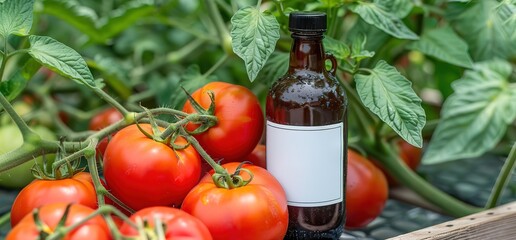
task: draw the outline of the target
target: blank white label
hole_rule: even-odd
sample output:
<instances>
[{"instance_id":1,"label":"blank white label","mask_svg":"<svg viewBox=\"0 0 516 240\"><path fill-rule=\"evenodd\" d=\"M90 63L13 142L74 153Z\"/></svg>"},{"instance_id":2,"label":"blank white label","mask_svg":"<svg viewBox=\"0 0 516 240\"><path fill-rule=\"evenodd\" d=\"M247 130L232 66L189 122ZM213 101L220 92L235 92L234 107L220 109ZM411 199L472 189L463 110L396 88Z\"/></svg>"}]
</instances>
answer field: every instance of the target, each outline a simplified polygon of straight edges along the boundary
<instances>
[{"instance_id":1,"label":"blank white label","mask_svg":"<svg viewBox=\"0 0 516 240\"><path fill-rule=\"evenodd\" d=\"M344 152L343 137L343 123L321 126L295 126L278 124L273 122L267 121L266 148L267 170L281 183L287 194L288 205L292 206L309 207L315 207L329 205L342 202L344 197L343 174L343 156Z\"/></svg>"}]
</instances>

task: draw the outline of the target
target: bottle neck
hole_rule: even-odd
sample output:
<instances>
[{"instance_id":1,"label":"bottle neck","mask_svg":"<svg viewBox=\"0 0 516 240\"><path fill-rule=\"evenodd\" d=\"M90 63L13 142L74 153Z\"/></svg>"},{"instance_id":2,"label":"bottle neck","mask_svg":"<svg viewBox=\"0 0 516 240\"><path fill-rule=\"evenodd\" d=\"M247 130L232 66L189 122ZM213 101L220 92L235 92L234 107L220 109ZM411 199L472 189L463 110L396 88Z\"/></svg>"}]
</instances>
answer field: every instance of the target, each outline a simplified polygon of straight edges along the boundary
<instances>
[{"instance_id":1,"label":"bottle neck","mask_svg":"<svg viewBox=\"0 0 516 240\"><path fill-rule=\"evenodd\" d=\"M292 35L293 41L290 53L289 73L293 73L298 70L308 70L322 73L325 69L325 55L324 48L322 43L323 37L323 32L311 32L309 33L293 33Z\"/></svg>"}]
</instances>

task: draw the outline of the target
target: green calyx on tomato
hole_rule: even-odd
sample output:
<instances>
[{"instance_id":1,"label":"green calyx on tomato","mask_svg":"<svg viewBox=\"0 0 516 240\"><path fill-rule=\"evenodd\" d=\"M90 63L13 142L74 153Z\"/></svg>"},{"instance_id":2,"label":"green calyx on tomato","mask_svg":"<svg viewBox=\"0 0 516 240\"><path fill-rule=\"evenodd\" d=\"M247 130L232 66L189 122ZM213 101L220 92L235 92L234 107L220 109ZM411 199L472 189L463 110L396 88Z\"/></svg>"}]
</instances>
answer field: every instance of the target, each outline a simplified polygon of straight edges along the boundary
<instances>
[{"instance_id":1,"label":"green calyx on tomato","mask_svg":"<svg viewBox=\"0 0 516 240\"><path fill-rule=\"evenodd\" d=\"M10 188L21 188L27 185L35 178L32 173L31 169L35 163L39 164L43 164L43 157L39 157L35 159L28 161L20 165L6 171L0 172L0 186ZM22 146L23 142L23 138L22 134L16 125L12 124L8 124L0 127L0 154L3 154ZM48 140L57 140L55 134L47 128L42 126L35 126L31 129L43 139ZM49 155L46 155L46 158L53 158L53 154Z\"/></svg>"},{"instance_id":2,"label":"green calyx on tomato","mask_svg":"<svg viewBox=\"0 0 516 240\"><path fill-rule=\"evenodd\" d=\"M47 204L37 208L37 213L35 218L33 214L26 215L7 235L6 240L33 239L44 239L45 235L54 239L85 239L108 240L112 238L109 228L105 220L100 215L92 216L94 209L80 204L60 203ZM67 229L74 225L79 225L73 229Z\"/></svg>"},{"instance_id":3,"label":"green calyx on tomato","mask_svg":"<svg viewBox=\"0 0 516 240\"><path fill-rule=\"evenodd\" d=\"M69 203L76 203L93 208L97 208L97 196L90 173L81 172L76 174L71 178L56 180L44 180L36 179L29 184L20 191L12 205L11 212L11 227L17 225L21 219L32 211L33 209L47 204L60 202Z\"/></svg>"},{"instance_id":4,"label":"green calyx on tomato","mask_svg":"<svg viewBox=\"0 0 516 240\"><path fill-rule=\"evenodd\" d=\"M288 209L287 205L286 194L280 183L265 169L254 165L232 162L221 165L229 172L237 172L237 168L245 168L254 173L253 181L244 186L233 189L227 189L216 186L212 178L213 170L202 178L199 183L189 192L181 206L182 210L201 220L208 228L214 240L232 239L247 240L274 240L283 239L287 230L288 222ZM245 179L250 179L249 171L240 171L238 174Z\"/></svg>"},{"instance_id":5,"label":"green calyx on tomato","mask_svg":"<svg viewBox=\"0 0 516 240\"><path fill-rule=\"evenodd\" d=\"M155 141L144 135L137 125L133 124L122 129L115 134L108 145L103 159L105 180L113 195L129 207L137 211L143 208L159 205L164 206L179 206L188 192L198 183L201 175L201 158L196 149L189 145L184 137L179 136L174 140L174 144L180 146L186 146L182 149L174 149L168 144ZM140 128L148 132L152 131L152 126L148 124L140 124ZM158 130L164 131L163 127Z\"/></svg>"},{"instance_id":6,"label":"green calyx on tomato","mask_svg":"<svg viewBox=\"0 0 516 240\"><path fill-rule=\"evenodd\" d=\"M137 229L127 222L124 222L120 228L120 232L126 236L140 236L141 232L140 231L142 227L144 233L149 236L159 236L160 234L166 239L186 239L211 240L212 238L208 229L200 220L187 213L186 212L176 208L161 206L156 206L154 207L144 208L131 215L130 220L134 222L138 225L141 223L144 226L138 226L139 229Z\"/></svg>"},{"instance_id":7,"label":"green calyx on tomato","mask_svg":"<svg viewBox=\"0 0 516 240\"><path fill-rule=\"evenodd\" d=\"M222 82L210 82L192 93L182 110L186 113L194 113L198 111L199 105L208 111L212 111L217 120L216 124L210 127L205 131L194 135L202 147L211 157L224 163L231 162L241 162L247 155L251 153L261 138L264 128L264 116L258 99L249 89L243 86ZM184 126L189 133L196 133L204 128L197 123L191 122Z\"/></svg>"}]
</instances>

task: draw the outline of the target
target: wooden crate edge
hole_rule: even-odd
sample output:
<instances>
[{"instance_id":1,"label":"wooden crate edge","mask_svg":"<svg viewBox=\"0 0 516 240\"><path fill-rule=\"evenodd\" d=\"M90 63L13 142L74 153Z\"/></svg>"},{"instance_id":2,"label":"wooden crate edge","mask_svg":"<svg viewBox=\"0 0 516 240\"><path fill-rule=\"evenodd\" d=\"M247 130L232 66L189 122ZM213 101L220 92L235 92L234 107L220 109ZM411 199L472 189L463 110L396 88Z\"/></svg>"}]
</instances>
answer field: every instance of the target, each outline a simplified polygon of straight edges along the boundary
<instances>
[{"instance_id":1,"label":"wooden crate edge","mask_svg":"<svg viewBox=\"0 0 516 240\"><path fill-rule=\"evenodd\" d=\"M457 239L516 239L516 202L512 202L507 204L499 206L495 208L487 210L450 221L398 236L387 239L390 240L434 240Z\"/></svg>"}]
</instances>

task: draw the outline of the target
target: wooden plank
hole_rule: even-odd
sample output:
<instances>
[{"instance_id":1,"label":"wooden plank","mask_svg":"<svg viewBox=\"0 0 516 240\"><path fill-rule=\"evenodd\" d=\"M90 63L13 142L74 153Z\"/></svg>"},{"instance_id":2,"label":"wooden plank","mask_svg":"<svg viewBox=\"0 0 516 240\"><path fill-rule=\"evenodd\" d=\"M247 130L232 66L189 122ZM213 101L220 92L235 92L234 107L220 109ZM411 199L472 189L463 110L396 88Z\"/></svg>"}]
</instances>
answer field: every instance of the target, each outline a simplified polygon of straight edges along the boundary
<instances>
[{"instance_id":1,"label":"wooden plank","mask_svg":"<svg viewBox=\"0 0 516 240\"><path fill-rule=\"evenodd\" d=\"M516 202L512 202L508 204L457 219L433 226L388 239L389 240L465 240L469 239L476 240L491 239L495 240L516 239Z\"/></svg>"}]
</instances>

